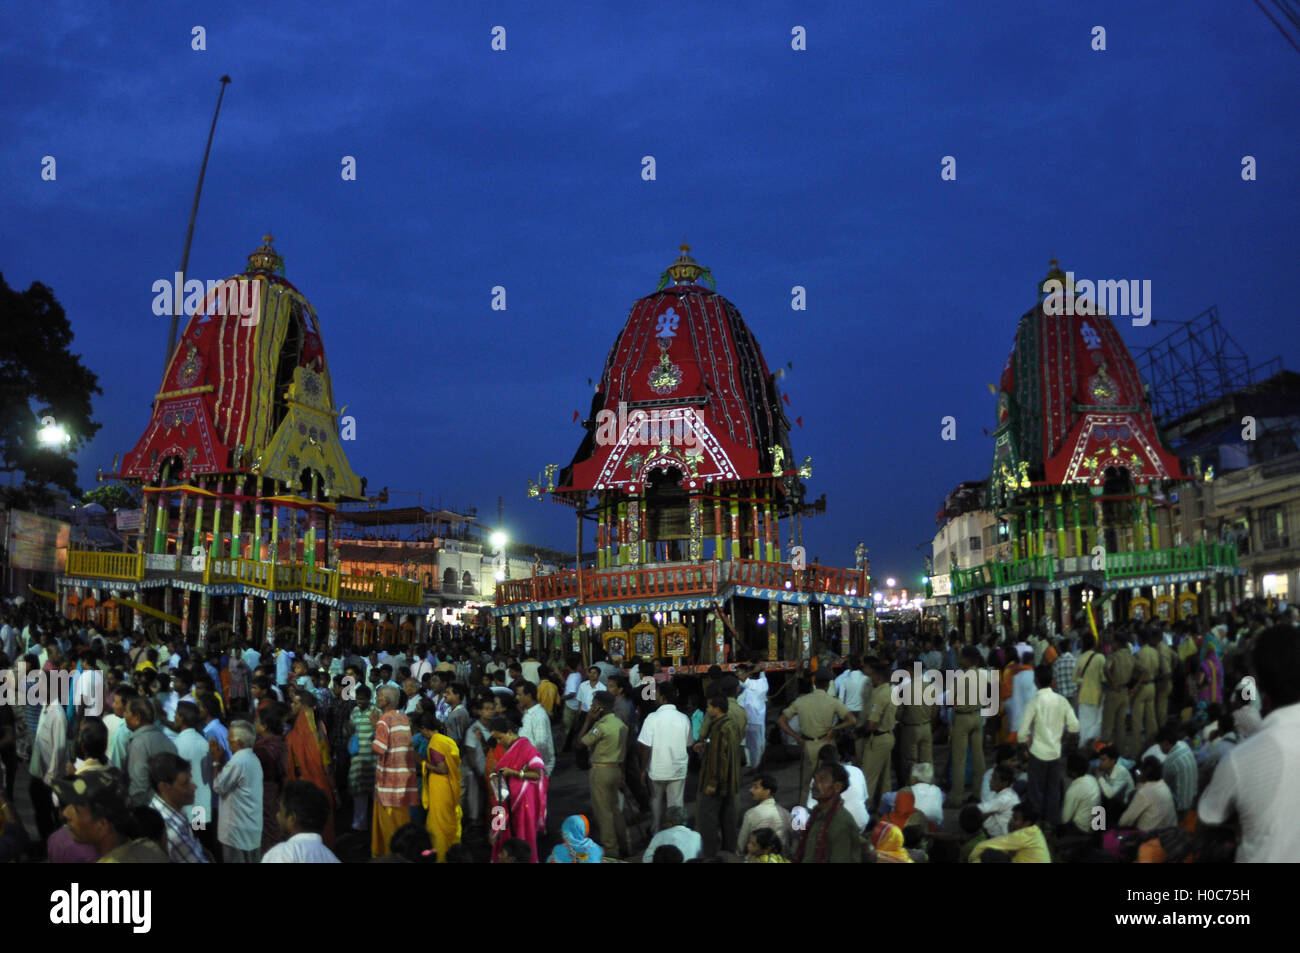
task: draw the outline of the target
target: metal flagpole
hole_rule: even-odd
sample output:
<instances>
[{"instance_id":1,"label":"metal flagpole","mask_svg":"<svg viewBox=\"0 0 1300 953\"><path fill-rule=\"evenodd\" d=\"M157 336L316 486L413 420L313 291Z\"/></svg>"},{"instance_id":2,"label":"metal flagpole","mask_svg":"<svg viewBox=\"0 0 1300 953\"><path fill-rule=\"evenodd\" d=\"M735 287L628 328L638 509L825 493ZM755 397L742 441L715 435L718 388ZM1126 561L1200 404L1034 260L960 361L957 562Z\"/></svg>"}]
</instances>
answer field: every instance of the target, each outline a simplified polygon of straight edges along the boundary
<instances>
[{"instance_id":1,"label":"metal flagpole","mask_svg":"<svg viewBox=\"0 0 1300 953\"><path fill-rule=\"evenodd\" d=\"M225 88L232 80L227 74L220 78L221 87L208 138L200 170L193 204L189 220L179 275L182 287L173 288L173 311L170 323L168 344L164 358L163 374L166 374L168 364L175 348L183 289L184 276L187 270L194 228L207 164L217 121Z\"/></svg>"}]
</instances>

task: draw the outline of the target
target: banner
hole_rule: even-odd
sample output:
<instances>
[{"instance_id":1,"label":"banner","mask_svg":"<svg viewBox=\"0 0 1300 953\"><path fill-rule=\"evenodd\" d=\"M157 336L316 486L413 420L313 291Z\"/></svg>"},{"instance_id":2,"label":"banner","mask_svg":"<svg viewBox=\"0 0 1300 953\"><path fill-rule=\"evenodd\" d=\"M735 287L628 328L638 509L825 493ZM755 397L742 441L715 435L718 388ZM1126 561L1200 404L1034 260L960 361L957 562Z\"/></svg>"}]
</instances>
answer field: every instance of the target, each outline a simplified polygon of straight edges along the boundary
<instances>
[{"instance_id":1,"label":"banner","mask_svg":"<svg viewBox=\"0 0 1300 953\"><path fill-rule=\"evenodd\" d=\"M116 520L116 528L120 531L139 531L141 527L142 509L118 509L115 514Z\"/></svg>"},{"instance_id":2,"label":"banner","mask_svg":"<svg viewBox=\"0 0 1300 953\"><path fill-rule=\"evenodd\" d=\"M70 524L46 517L19 511L10 511L9 541L10 563L13 568L62 573L65 569L70 530Z\"/></svg>"}]
</instances>

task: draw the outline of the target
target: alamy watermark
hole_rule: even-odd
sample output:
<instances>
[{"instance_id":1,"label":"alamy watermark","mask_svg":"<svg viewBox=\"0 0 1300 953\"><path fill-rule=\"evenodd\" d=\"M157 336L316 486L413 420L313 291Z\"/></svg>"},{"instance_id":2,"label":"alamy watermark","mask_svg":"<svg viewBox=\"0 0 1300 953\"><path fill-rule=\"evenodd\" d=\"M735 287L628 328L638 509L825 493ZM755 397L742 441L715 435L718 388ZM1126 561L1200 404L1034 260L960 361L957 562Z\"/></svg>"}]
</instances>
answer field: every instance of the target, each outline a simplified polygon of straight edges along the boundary
<instances>
[{"instance_id":1,"label":"alamy watermark","mask_svg":"<svg viewBox=\"0 0 1300 953\"><path fill-rule=\"evenodd\" d=\"M99 717L105 712L106 686L103 673L96 670L79 673L70 671L29 669L21 659L13 669L0 671L0 706L12 706L22 705L42 708L50 704L57 704L62 708L73 702L88 715Z\"/></svg>"},{"instance_id":2,"label":"alamy watermark","mask_svg":"<svg viewBox=\"0 0 1300 953\"><path fill-rule=\"evenodd\" d=\"M1053 277L1044 282L1043 290L1047 296L1043 303L1044 313L1051 316L1072 315L1132 316L1132 326L1143 327L1151 324L1152 296L1152 280L1103 280L1093 281L1086 279L1074 282L1074 272L1067 272L1065 283Z\"/></svg>"},{"instance_id":3,"label":"alamy watermark","mask_svg":"<svg viewBox=\"0 0 1300 953\"><path fill-rule=\"evenodd\" d=\"M240 315L242 326L255 326L259 323L261 298L256 288L257 280L245 278L203 281L198 279L185 280L183 272L175 272L173 280L163 278L155 281L151 289L155 295L152 303L153 313L158 316L181 314L191 317L197 314L208 315Z\"/></svg>"},{"instance_id":4,"label":"alamy watermark","mask_svg":"<svg viewBox=\"0 0 1300 953\"><path fill-rule=\"evenodd\" d=\"M632 428L628 441L629 446L660 446L665 440L671 446L691 450L698 448L701 441L696 434L684 408L670 409L634 410L629 413L626 402L620 402L616 411L605 409L597 413L595 441L600 446L611 446L619 444L625 434Z\"/></svg>"},{"instance_id":5,"label":"alamy watermark","mask_svg":"<svg viewBox=\"0 0 1300 953\"><path fill-rule=\"evenodd\" d=\"M901 668L891 674L891 700L895 705L964 706L979 706L981 715L990 716L998 713L999 696L996 673L990 670L974 668L958 671L923 670L923 663L915 662L911 674Z\"/></svg>"}]
</instances>

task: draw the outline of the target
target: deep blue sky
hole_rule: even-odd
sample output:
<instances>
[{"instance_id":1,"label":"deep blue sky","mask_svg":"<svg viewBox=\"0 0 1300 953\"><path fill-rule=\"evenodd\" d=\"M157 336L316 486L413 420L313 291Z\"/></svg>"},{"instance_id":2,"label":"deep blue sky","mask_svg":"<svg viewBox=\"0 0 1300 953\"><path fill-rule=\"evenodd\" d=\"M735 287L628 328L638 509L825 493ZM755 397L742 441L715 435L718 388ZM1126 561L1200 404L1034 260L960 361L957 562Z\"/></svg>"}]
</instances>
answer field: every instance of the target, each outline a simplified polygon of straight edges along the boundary
<instances>
[{"instance_id":1,"label":"deep blue sky","mask_svg":"<svg viewBox=\"0 0 1300 953\"><path fill-rule=\"evenodd\" d=\"M755 331L770 367L794 363L787 379L795 454L815 457L811 495L828 494L828 517L805 524L810 556L847 566L859 538L871 549L875 577L916 578L942 496L959 481L988 475L994 382L1052 253L1080 277L1152 279L1156 320L1185 321L1216 302L1230 331L1256 361L1280 354L1295 368L1300 57L1251 2L1193 2L643 5L499 3L349 5L324 13L317 3L286 2L234 12L225 4L6 4L0 14L0 268L11 287L48 283L66 308L86 363L101 376L100 435L78 455L83 485L139 438L160 378L168 321L151 314L151 283L178 267L198 167L222 72L232 75L212 152L189 274L213 279L237 272L269 228L292 280L318 309L338 401L358 420L349 459L374 489L386 485L494 517L499 494L513 535L571 548L574 528L568 508L525 499L525 481L549 462L567 464L582 434L573 422L633 301L651 292L684 235ZM1124 330L1131 347L1147 345L1171 327ZM1239 165L1244 154L1257 157L1259 181L1243 183ZM806 285L809 311L791 312L790 288ZM940 440L940 417L957 417L958 441ZM492 286L507 287L508 312L490 310ZM508 52L490 51L491 28L506 26ZM957 182L940 181L942 156L957 157ZM792 26L807 27L808 51L790 50ZM358 180L341 181L341 156L357 157ZM1090 50L1090 29L1107 27L1107 52ZM41 181L42 156L57 157L57 182ZM192 26L207 28L207 52L190 50ZM640 179L644 154L657 157L658 181Z\"/></svg>"}]
</instances>

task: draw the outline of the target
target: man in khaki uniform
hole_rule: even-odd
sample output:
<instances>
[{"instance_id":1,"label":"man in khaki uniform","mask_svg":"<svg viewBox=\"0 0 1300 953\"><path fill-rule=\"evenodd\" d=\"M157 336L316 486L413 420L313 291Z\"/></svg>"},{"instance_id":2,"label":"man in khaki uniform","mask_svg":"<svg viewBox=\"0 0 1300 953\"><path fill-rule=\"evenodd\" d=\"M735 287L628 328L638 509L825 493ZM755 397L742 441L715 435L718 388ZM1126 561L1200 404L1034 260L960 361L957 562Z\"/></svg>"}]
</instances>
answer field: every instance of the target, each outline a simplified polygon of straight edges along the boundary
<instances>
[{"instance_id":1,"label":"man in khaki uniform","mask_svg":"<svg viewBox=\"0 0 1300 953\"><path fill-rule=\"evenodd\" d=\"M619 806L619 791L622 781L628 734L627 725L613 713L615 698L610 692L602 691L596 693L586 721L585 732L577 743L591 748L590 791L594 816L605 855L613 859L625 857L629 850L629 840L623 813Z\"/></svg>"},{"instance_id":2,"label":"man in khaki uniform","mask_svg":"<svg viewBox=\"0 0 1300 953\"><path fill-rule=\"evenodd\" d=\"M1132 738L1130 746L1131 756L1138 759L1148 744L1154 743L1158 728L1155 709L1156 680L1159 674L1160 663L1159 654L1153 641L1162 637L1157 632L1148 634L1142 647L1134 658L1135 684L1132 694Z\"/></svg>"},{"instance_id":3,"label":"man in khaki uniform","mask_svg":"<svg viewBox=\"0 0 1300 953\"><path fill-rule=\"evenodd\" d=\"M1134 669L1133 655L1128 646L1128 637L1124 632L1118 632L1112 636L1113 646L1104 666L1104 681L1105 689L1101 738L1111 744L1120 746L1126 738L1126 716L1130 701L1129 689Z\"/></svg>"},{"instance_id":4,"label":"man in khaki uniform","mask_svg":"<svg viewBox=\"0 0 1300 953\"><path fill-rule=\"evenodd\" d=\"M840 729L853 727L856 723L855 717L842 702L829 694L827 690L831 682L831 674L829 668L820 668L814 677L814 688L812 692L799 698L784 710L778 721L781 731L802 743L803 755L801 760L800 785L796 790L802 794L807 791L809 782L816 767L818 753L823 744L835 744L835 735ZM789 725L789 718L799 717L800 732L796 733Z\"/></svg>"},{"instance_id":5,"label":"man in khaki uniform","mask_svg":"<svg viewBox=\"0 0 1300 953\"><path fill-rule=\"evenodd\" d=\"M1177 659L1173 649L1160 634L1155 646L1159 657L1159 667L1155 689L1155 714L1158 727L1162 727L1167 723L1169 703L1173 682L1173 673L1177 665Z\"/></svg>"},{"instance_id":6,"label":"man in khaki uniform","mask_svg":"<svg viewBox=\"0 0 1300 953\"><path fill-rule=\"evenodd\" d=\"M897 712L892 696L889 669L886 663L877 661L871 667L870 676L872 687L865 713L866 723L863 730L866 738L862 764L873 816L878 813L881 798L888 789L890 776L890 760L895 741L894 734Z\"/></svg>"},{"instance_id":7,"label":"man in khaki uniform","mask_svg":"<svg viewBox=\"0 0 1300 953\"><path fill-rule=\"evenodd\" d=\"M925 703L924 682L920 685L911 684L905 689L903 696L906 703L898 709L897 718L901 728L899 740L901 748L901 777L910 779L913 767L917 762L933 763L932 729L933 706Z\"/></svg>"},{"instance_id":8,"label":"man in khaki uniform","mask_svg":"<svg viewBox=\"0 0 1300 953\"><path fill-rule=\"evenodd\" d=\"M983 716L976 692L970 693L963 700L966 704L954 704L954 713L951 731L952 775L950 782L949 806L960 807L965 797L967 751L972 755L974 785L978 788L985 770ZM966 646L961 653L959 665L967 680L978 674L983 660L978 650L973 646Z\"/></svg>"}]
</instances>

